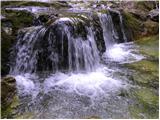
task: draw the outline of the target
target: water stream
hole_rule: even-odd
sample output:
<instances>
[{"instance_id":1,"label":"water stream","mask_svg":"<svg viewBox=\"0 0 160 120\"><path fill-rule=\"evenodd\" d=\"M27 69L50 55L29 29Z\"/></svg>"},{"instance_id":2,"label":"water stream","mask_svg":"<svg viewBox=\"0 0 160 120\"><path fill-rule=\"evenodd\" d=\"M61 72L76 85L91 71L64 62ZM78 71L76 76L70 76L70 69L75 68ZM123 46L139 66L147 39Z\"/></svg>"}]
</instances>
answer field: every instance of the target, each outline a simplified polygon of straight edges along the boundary
<instances>
[{"instance_id":1,"label":"water stream","mask_svg":"<svg viewBox=\"0 0 160 120\"><path fill-rule=\"evenodd\" d=\"M78 19L62 18L59 19L48 27L42 26L32 27L24 30L19 33L17 43L13 52L13 56L15 59L11 66L11 70L10 73L16 77L18 92L22 103L18 110L19 115L23 115L29 113L31 114L32 118L86 118L94 116L98 116L101 118L130 118L130 114L127 106L132 103L132 99L119 96L122 91L127 91L133 86L126 76L114 76L119 72L123 71L120 65L141 60L145 58L136 51L137 46L131 42L118 44L116 31L110 14L103 14L99 13L98 15L103 34L106 50L101 56L96 43L95 36L92 26L86 26L82 20ZM84 35L75 31L79 28L75 25L79 21L83 27ZM123 30L123 35L125 34Z\"/></svg>"}]
</instances>

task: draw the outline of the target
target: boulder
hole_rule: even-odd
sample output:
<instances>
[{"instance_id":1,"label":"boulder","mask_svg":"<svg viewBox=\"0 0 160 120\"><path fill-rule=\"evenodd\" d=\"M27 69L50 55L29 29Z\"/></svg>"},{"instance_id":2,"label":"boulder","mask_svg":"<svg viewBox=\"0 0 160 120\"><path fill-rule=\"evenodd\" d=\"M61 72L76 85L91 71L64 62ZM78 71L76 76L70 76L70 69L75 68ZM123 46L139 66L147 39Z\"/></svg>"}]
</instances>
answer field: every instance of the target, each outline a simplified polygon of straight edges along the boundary
<instances>
[{"instance_id":1,"label":"boulder","mask_svg":"<svg viewBox=\"0 0 160 120\"><path fill-rule=\"evenodd\" d=\"M154 9L150 11L148 15L148 16L152 21L159 22L159 9Z\"/></svg>"},{"instance_id":2,"label":"boulder","mask_svg":"<svg viewBox=\"0 0 160 120\"><path fill-rule=\"evenodd\" d=\"M13 114L14 115L16 111L16 107L17 107L19 103L18 101L19 101L18 99L16 86L16 82L15 78L14 78L11 76L7 76L3 78L2 77L1 84L1 110L2 110L1 112L2 118L13 118Z\"/></svg>"}]
</instances>

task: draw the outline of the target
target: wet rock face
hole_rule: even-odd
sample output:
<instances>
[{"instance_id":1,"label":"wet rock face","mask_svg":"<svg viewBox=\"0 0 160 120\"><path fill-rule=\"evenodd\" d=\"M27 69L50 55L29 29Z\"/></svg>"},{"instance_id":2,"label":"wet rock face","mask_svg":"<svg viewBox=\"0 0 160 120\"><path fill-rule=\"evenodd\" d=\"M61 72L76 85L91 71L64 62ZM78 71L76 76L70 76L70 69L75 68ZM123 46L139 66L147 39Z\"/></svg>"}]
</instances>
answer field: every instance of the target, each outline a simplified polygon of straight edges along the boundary
<instances>
[{"instance_id":1,"label":"wet rock face","mask_svg":"<svg viewBox=\"0 0 160 120\"><path fill-rule=\"evenodd\" d=\"M16 38L16 37L12 35L9 35L5 32L7 31L2 30L4 29L2 27L1 36L1 51L2 49L1 54L2 57L1 62L2 62L1 67L1 75L3 76L9 73L9 68L10 70L9 65L9 56L12 45L13 45Z\"/></svg>"},{"instance_id":2,"label":"wet rock face","mask_svg":"<svg viewBox=\"0 0 160 120\"><path fill-rule=\"evenodd\" d=\"M123 9L124 18L126 22L128 27L130 28L133 35L134 40L137 40L142 37L149 36L153 35L158 34L159 18L158 2L154 1L148 1L142 2L144 1L140 1L136 2L122 2L122 5L121 5Z\"/></svg>"},{"instance_id":3,"label":"wet rock face","mask_svg":"<svg viewBox=\"0 0 160 120\"><path fill-rule=\"evenodd\" d=\"M49 17L49 15L40 15L39 17L34 19L33 24L33 25L37 26L40 25L44 25L44 23L46 23L48 21Z\"/></svg>"},{"instance_id":4,"label":"wet rock face","mask_svg":"<svg viewBox=\"0 0 160 120\"><path fill-rule=\"evenodd\" d=\"M1 103L2 114L2 118L12 118L15 111L15 108L18 104L18 99L17 95L16 82L15 78L14 78L11 76L7 76L3 78L2 77L1 86L1 101L2 105Z\"/></svg>"},{"instance_id":5,"label":"wet rock face","mask_svg":"<svg viewBox=\"0 0 160 120\"><path fill-rule=\"evenodd\" d=\"M2 25L2 29L7 33L5 34L11 35L12 33L12 25L11 21L3 19L2 22L3 20Z\"/></svg>"},{"instance_id":6,"label":"wet rock face","mask_svg":"<svg viewBox=\"0 0 160 120\"><path fill-rule=\"evenodd\" d=\"M104 53L106 49L105 46L105 44L103 36L103 29L101 28L100 21L98 17L98 16L95 15L91 17L93 18L92 22L93 20L93 26L95 33L95 38L98 49L101 53Z\"/></svg>"},{"instance_id":7,"label":"wet rock face","mask_svg":"<svg viewBox=\"0 0 160 120\"><path fill-rule=\"evenodd\" d=\"M4 78L3 78L1 83L2 89L2 94L1 99L2 97L2 103L4 103L8 101L6 100L10 101L10 96L12 98L16 91L16 80L12 77L8 76ZM6 104L8 104L7 102Z\"/></svg>"}]
</instances>

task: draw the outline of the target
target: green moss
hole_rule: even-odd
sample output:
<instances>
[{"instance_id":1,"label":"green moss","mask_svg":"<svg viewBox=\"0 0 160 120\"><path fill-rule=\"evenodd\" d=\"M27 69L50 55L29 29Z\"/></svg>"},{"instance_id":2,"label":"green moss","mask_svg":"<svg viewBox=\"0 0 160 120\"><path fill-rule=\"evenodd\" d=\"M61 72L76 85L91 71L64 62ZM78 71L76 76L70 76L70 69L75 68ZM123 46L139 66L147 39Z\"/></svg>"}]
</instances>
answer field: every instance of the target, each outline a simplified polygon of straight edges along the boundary
<instances>
[{"instance_id":1,"label":"green moss","mask_svg":"<svg viewBox=\"0 0 160 120\"><path fill-rule=\"evenodd\" d=\"M137 101L137 104L130 105L129 109L130 111L130 115L131 113L132 118L139 118L137 119L142 118L140 119L144 118L151 119L156 119L158 118L158 114L159 98L158 96L152 89L148 88L141 88L139 89L135 89L133 93L133 95Z\"/></svg>"},{"instance_id":2,"label":"green moss","mask_svg":"<svg viewBox=\"0 0 160 120\"><path fill-rule=\"evenodd\" d=\"M146 107L154 108L158 108L159 102L159 97L151 90L147 88L143 88L138 90L135 92L135 94L140 103L141 103L145 106L144 107L148 108Z\"/></svg>"},{"instance_id":3,"label":"green moss","mask_svg":"<svg viewBox=\"0 0 160 120\"><path fill-rule=\"evenodd\" d=\"M136 8L144 11L148 11L147 12L155 8L155 1L138 1L135 5Z\"/></svg>"},{"instance_id":4,"label":"green moss","mask_svg":"<svg viewBox=\"0 0 160 120\"><path fill-rule=\"evenodd\" d=\"M132 119L144 119L145 118L143 114L144 114L144 112L141 108L140 110L137 106L130 106L129 109L131 116Z\"/></svg>"},{"instance_id":5,"label":"green moss","mask_svg":"<svg viewBox=\"0 0 160 120\"><path fill-rule=\"evenodd\" d=\"M142 85L147 87L147 86L155 88L158 88L159 83L159 79L158 78L160 77L153 75L155 74L149 73L141 73L139 72L133 75L133 77L134 82L135 82L140 85L142 86Z\"/></svg>"},{"instance_id":6,"label":"green moss","mask_svg":"<svg viewBox=\"0 0 160 120\"><path fill-rule=\"evenodd\" d=\"M10 10L4 10L6 11L2 11L2 15L3 13L5 17L6 15L7 20L11 21L12 25L13 25L13 29L14 31L21 28L31 26L32 24L32 22L34 18L33 14L30 13L24 10L25 11ZM3 21L2 22L3 24Z\"/></svg>"},{"instance_id":7,"label":"green moss","mask_svg":"<svg viewBox=\"0 0 160 120\"><path fill-rule=\"evenodd\" d=\"M16 110L16 108L19 104L19 100L18 96L14 96L11 104L6 107L7 108L2 109L2 114L1 112L2 118L13 118L13 116Z\"/></svg>"},{"instance_id":8,"label":"green moss","mask_svg":"<svg viewBox=\"0 0 160 120\"><path fill-rule=\"evenodd\" d=\"M88 17L87 19L84 14L84 16L76 14L77 15L73 14L69 14L71 15L64 16L70 18L72 20L72 24L69 24L74 26L74 34L75 32L74 37L80 36L84 38L85 40L87 37L87 32L85 26L89 26L90 25L90 21Z\"/></svg>"},{"instance_id":9,"label":"green moss","mask_svg":"<svg viewBox=\"0 0 160 120\"><path fill-rule=\"evenodd\" d=\"M130 69L134 70L133 74L132 75L132 79L134 82L135 83L141 86L151 87L156 88L158 88L159 80L158 82L159 74L158 62L159 58L158 42L158 35L157 35L155 36L154 36L142 38L136 41L135 43L139 45L140 53L144 55L146 57L145 60L141 60L141 61L129 64L126 64L125 66Z\"/></svg>"},{"instance_id":10,"label":"green moss","mask_svg":"<svg viewBox=\"0 0 160 120\"><path fill-rule=\"evenodd\" d=\"M33 1L2 1L1 6L4 7L12 7L10 6L14 7L13 6L17 7L28 6L32 6L47 7L53 7L57 9L64 7L69 7L68 4L60 3L62 2L55 1L52 3L39 2Z\"/></svg>"},{"instance_id":11,"label":"green moss","mask_svg":"<svg viewBox=\"0 0 160 120\"><path fill-rule=\"evenodd\" d=\"M130 28L133 33L133 35L134 39L138 39L140 36L140 32L142 28L139 26L141 26L141 22L137 19L130 13L126 11L124 11L123 14L126 26Z\"/></svg>"},{"instance_id":12,"label":"green moss","mask_svg":"<svg viewBox=\"0 0 160 120\"><path fill-rule=\"evenodd\" d=\"M147 34L145 35L157 35L159 32L159 23L157 22L155 22L151 20L148 20L144 22L144 27L146 30Z\"/></svg>"},{"instance_id":13,"label":"green moss","mask_svg":"<svg viewBox=\"0 0 160 120\"><path fill-rule=\"evenodd\" d=\"M156 110L151 111L153 110L149 111L144 108L139 107L138 105L133 105L135 106L130 106L129 109L131 117L129 118L134 119L158 119L158 112L154 111Z\"/></svg>"},{"instance_id":14,"label":"green moss","mask_svg":"<svg viewBox=\"0 0 160 120\"><path fill-rule=\"evenodd\" d=\"M140 47L138 48L140 48L140 52L145 55L153 59L154 58L158 60L159 58L159 36L157 35L153 36L151 36L142 38L137 41L136 40L136 45L137 43Z\"/></svg>"},{"instance_id":15,"label":"green moss","mask_svg":"<svg viewBox=\"0 0 160 120\"><path fill-rule=\"evenodd\" d=\"M110 11L103 9L105 10L100 10L99 12L103 14L106 14Z\"/></svg>"},{"instance_id":16,"label":"green moss","mask_svg":"<svg viewBox=\"0 0 160 120\"><path fill-rule=\"evenodd\" d=\"M156 62L155 62L144 60L130 64L126 64L127 67L132 69L141 71L142 72L158 72L159 68L158 70L158 66Z\"/></svg>"}]
</instances>

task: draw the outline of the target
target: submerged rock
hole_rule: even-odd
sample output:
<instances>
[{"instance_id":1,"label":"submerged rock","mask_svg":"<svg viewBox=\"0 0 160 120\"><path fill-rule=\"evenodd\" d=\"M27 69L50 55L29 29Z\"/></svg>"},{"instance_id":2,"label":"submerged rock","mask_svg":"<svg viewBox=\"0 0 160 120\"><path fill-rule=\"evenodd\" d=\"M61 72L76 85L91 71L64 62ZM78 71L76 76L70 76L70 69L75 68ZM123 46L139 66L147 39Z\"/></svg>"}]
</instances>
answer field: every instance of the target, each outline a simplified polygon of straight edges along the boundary
<instances>
[{"instance_id":1,"label":"submerged rock","mask_svg":"<svg viewBox=\"0 0 160 120\"><path fill-rule=\"evenodd\" d=\"M141 103L145 106L143 107L157 108L158 108L158 103L159 105L158 100L159 102L158 97L152 90L145 88L141 88L143 89L140 89L136 91L135 90L135 95L136 97L139 101Z\"/></svg>"},{"instance_id":2,"label":"submerged rock","mask_svg":"<svg viewBox=\"0 0 160 120\"><path fill-rule=\"evenodd\" d=\"M141 118L145 119L143 118L147 119L145 118L150 119L150 118L154 119L152 118L157 119L158 117L158 113L159 113L158 109L159 103L158 104L159 98L157 94L156 95L154 91L148 88L141 88L133 91L136 91L133 94L135 98L136 99L138 100L137 104L133 106L131 104L130 109L130 111L132 118L140 118L143 119Z\"/></svg>"}]
</instances>

